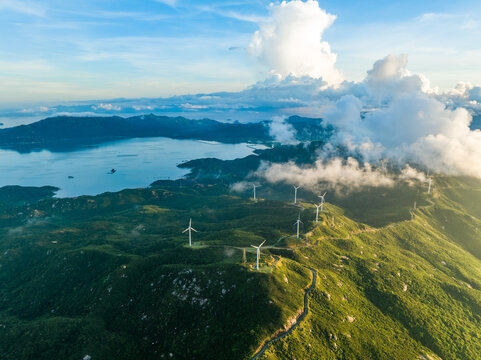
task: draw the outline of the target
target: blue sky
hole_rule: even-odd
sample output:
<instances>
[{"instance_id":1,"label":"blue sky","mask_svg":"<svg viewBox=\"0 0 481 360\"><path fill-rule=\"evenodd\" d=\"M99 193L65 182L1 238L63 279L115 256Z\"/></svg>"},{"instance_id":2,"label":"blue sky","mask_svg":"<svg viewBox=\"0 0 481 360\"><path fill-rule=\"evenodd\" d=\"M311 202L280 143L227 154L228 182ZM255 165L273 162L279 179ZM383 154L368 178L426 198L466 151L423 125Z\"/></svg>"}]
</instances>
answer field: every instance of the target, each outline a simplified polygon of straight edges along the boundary
<instances>
[{"instance_id":1,"label":"blue sky","mask_svg":"<svg viewBox=\"0 0 481 360\"><path fill-rule=\"evenodd\" d=\"M236 91L265 78L269 69L248 56L245 50L261 21L269 15L269 1L258 0L232 1L142 0L67 1L63 0L0 0L0 107L8 107L37 103L54 103L62 101L77 100L168 96L178 94L221 91ZM444 89L452 87L459 81L481 82L481 46L479 40L481 33L481 4L477 1L355 1L332 0L319 2L321 7L338 18L324 34L324 39L338 56L337 67L348 80L361 80L374 61L391 53L409 53L409 70L425 74L434 85Z\"/></svg>"}]
</instances>

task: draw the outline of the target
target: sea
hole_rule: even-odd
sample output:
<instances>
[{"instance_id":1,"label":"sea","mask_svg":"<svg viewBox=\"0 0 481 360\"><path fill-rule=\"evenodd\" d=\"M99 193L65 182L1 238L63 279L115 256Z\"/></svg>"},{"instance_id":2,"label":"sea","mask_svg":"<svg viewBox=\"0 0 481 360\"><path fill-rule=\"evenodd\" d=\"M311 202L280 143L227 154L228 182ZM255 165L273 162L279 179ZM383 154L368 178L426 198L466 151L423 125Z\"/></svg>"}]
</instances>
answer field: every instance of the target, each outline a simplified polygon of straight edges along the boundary
<instances>
[{"instance_id":1,"label":"sea","mask_svg":"<svg viewBox=\"0 0 481 360\"><path fill-rule=\"evenodd\" d=\"M255 148L265 148L261 145L244 144L225 144L221 143L191 140L177 140L166 138L143 138L118 141L69 152L54 152L45 150L26 153L20 153L10 150L0 150L0 187L7 185L36 186L50 185L60 188L55 197L73 197L83 195L95 195L106 192L113 192L128 188L148 187L152 182L161 179L180 179L188 173L190 169L183 169L176 167L180 163L199 158L215 158L226 160L241 158L253 153Z\"/></svg>"}]
</instances>

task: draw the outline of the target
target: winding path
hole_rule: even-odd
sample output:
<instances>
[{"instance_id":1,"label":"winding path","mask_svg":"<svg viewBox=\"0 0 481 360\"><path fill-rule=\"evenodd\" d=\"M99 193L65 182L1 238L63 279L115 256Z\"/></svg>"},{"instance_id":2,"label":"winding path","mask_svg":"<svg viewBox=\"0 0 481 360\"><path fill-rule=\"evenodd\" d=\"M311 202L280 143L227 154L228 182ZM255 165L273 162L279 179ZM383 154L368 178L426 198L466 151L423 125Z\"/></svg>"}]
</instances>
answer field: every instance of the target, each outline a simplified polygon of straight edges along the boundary
<instances>
[{"instance_id":1,"label":"winding path","mask_svg":"<svg viewBox=\"0 0 481 360\"><path fill-rule=\"evenodd\" d=\"M315 269L309 268L312 273L312 282L310 286L306 291L304 295L304 309L302 313L296 320L294 324L292 324L290 328L285 331L280 333L270 340L263 345L263 347L250 359L253 360L258 359L262 355L263 355L270 345L278 340L282 339L287 336L304 320L307 315L309 311L308 304L308 297L310 293L314 290L317 277L317 273Z\"/></svg>"}]
</instances>

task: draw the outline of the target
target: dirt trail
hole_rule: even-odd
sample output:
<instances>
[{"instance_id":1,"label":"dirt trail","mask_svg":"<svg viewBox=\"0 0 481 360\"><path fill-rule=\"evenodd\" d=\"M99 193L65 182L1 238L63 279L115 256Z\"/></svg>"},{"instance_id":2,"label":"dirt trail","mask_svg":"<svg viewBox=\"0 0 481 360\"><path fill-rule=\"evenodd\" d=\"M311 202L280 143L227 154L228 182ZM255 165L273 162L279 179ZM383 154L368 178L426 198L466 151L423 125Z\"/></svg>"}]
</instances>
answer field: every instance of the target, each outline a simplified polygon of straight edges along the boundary
<instances>
[{"instance_id":1,"label":"dirt trail","mask_svg":"<svg viewBox=\"0 0 481 360\"><path fill-rule=\"evenodd\" d=\"M295 323L290 326L286 331L282 331L278 333L275 337L265 343L261 348L251 359L252 360L258 359L261 355L262 356L272 343L284 338L290 334L305 318L309 312L308 301L308 297L314 289L316 284L317 274L316 270L309 268L312 273L312 282L310 286L306 291L304 295L304 309L303 311L296 320Z\"/></svg>"}]
</instances>

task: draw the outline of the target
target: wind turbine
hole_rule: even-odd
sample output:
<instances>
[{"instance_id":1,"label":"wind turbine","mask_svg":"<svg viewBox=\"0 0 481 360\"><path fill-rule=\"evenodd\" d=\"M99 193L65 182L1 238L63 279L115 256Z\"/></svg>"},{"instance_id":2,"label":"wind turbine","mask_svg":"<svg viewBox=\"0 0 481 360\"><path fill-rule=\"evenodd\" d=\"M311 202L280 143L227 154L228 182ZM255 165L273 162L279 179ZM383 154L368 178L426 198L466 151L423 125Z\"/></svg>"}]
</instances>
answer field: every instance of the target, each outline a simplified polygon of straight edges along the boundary
<instances>
[{"instance_id":1,"label":"wind turbine","mask_svg":"<svg viewBox=\"0 0 481 360\"><path fill-rule=\"evenodd\" d=\"M253 184L253 197L254 201L257 201L256 196L256 188L260 187L262 186L258 185Z\"/></svg>"},{"instance_id":2,"label":"wind turbine","mask_svg":"<svg viewBox=\"0 0 481 360\"><path fill-rule=\"evenodd\" d=\"M432 182L432 180L430 177L428 180L428 192L426 193L430 194Z\"/></svg>"},{"instance_id":3,"label":"wind turbine","mask_svg":"<svg viewBox=\"0 0 481 360\"><path fill-rule=\"evenodd\" d=\"M192 229L191 223L192 225L192 220L190 219L189 223L189 227L182 232L183 233L187 232L188 230L189 236L189 246L192 246L192 238L191 233L192 231L196 232L198 231L193 228Z\"/></svg>"},{"instance_id":4,"label":"wind turbine","mask_svg":"<svg viewBox=\"0 0 481 360\"><path fill-rule=\"evenodd\" d=\"M319 209L322 205L323 204L318 205L314 204L316 208L316 223L318 223Z\"/></svg>"},{"instance_id":5,"label":"wind turbine","mask_svg":"<svg viewBox=\"0 0 481 360\"><path fill-rule=\"evenodd\" d=\"M300 219L300 213L298 216L298 220L293 224L296 225L297 225L297 239L299 239L299 227L302 222Z\"/></svg>"},{"instance_id":6,"label":"wind turbine","mask_svg":"<svg viewBox=\"0 0 481 360\"><path fill-rule=\"evenodd\" d=\"M298 203L297 202L297 191L300 187L301 186L297 186L297 187L293 185L293 186L295 190L294 204Z\"/></svg>"},{"instance_id":7,"label":"wind turbine","mask_svg":"<svg viewBox=\"0 0 481 360\"><path fill-rule=\"evenodd\" d=\"M267 241L265 240L258 246L251 245L251 247L256 248L257 250L257 262L256 269L259 270L259 265L260 253L260 249L262 245Z\"/></svg>"},{"instance_id":8,"label":"wind turbine","mask_svg":"<svg viewBox=\"0 0 481 360\"><path fill-rule=\"evenodd\" d=\"M320 195L317 197L321 198L321 202L320 207L321 213L323 210L323 205L325 201L325 195L328 193L326 192L325 191L323 195Z\"/></svg>"}]
</instances>

